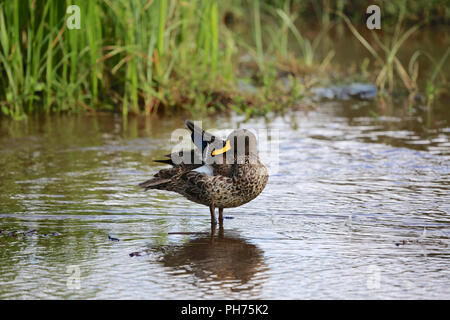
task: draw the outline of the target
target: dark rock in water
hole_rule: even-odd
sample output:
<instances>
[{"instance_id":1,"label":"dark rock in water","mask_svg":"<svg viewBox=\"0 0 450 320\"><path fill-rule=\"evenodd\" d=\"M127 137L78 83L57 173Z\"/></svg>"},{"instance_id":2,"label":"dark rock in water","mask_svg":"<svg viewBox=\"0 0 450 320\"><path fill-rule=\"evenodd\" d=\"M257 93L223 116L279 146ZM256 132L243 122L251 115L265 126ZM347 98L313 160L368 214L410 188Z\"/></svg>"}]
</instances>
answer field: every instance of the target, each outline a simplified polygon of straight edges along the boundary
<instances>
[{"instance_id":1,"label":"dark rock in water","mask_svg":"<svg viewBox=\"0 0 450 320\"><path fill-rule=\"evenodd\" d=\"M11 231L7 233L6 232L6 236L10 237L14 237L17 236L17 231Z\"/></svg>"},{"instance_id":2,"label":"dark rock in water","mask_svg":"<svg viewBox=\"0 0 450 320\"><path fill-rule=\"evenodd\" d=\"M108 239L112 241L120 241L118 238L114 238L109 235L108 234Z\"/></svg>"},{"instance_id":3,"label":"dark rock in water","mask_svg":"<svg viewBox=\"0 0 450 320\"><path fill-rule=\"evenodd\" d=\"M317 100L324 99L328 99L347 100L351 98L356 98L364 100L368 100L373 99L377 96L378 90L376 86L371 84L353 83L353 84L346 86L315 87L311 89L314 94L314 99Z\"/></svg>"},{"instance_id":4,"label":"dark rock in water","mask_svg":"<svg viewBox=\"0 0 450 320\"><path fill-rule=\"evenodd\" d=\"M23 233L24 236L29 236L35 233L36 233L36 229L32 229L34 230L30 230Z\"/></svg>"},{"instance_id":5,"label":"dark rock in water","mask_svg":"<svg viewBox=\"0 0 450 320\"><path fill-rule=\"evenodd\" d=\"M129 254L130 257L141 256L143 256L147 254L146 252L133 252Z\"/></svg>"},{"instance_id":6,"label":"dark rock in water","mask_svg":"<svg viewBox=\"0 0 450 320\"><path fill-rule=\"evenodd\" d=\"M327 99L334 99L336 94L335 91L335 87L327 87L329 88L321 87L314 87L316 88L312 88L312 92L315 94L314 97L315 100L318 100L326 98Z\"/></svg>"},{"instance_id":7,"label":"dark rock in water","mask_svg":"<svg viewBox=\"0 0 450 320\"><path fill-rule=\"evenodd\" d=\"M369 99L373 99L377 96L378 92L378 91L377 87L371 84L352 83L347 89L348 89L348 94L353 97L357 97L364 100Z\"/></svg>"}]
</instances>

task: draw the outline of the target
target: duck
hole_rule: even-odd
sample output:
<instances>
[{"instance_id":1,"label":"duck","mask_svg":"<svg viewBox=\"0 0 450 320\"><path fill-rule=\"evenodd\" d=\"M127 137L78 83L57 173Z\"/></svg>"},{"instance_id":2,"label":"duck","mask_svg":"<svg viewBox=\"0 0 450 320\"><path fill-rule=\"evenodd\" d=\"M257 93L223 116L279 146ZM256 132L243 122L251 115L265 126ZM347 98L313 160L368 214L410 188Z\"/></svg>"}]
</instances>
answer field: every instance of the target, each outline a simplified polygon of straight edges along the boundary
<instances>
[{"instance_id":1,"label":"duck","mask_svg":"<svg viewBox=\"0 0 450 320\"><path fill-rule=\"evenodd\" d=\"M160 170L150 179L139 184L145 191L153 189L178 193L193 202L210 207L211 226L218 224L214 213L217 207L219 215L219 224L223 227L223 212L225 208L233 208L241 206L253 200L263 191L267 184L269 176L267 168L259 158L258 153L256 136L248 129L237 129L231 132L224 141L218 137L204 130L188 119L184 122L191 133L191 138L194 144L194 149L188 150L183 150L166 155L164 159L154 161L172 166Z\"/></svg>"}]
</instances>

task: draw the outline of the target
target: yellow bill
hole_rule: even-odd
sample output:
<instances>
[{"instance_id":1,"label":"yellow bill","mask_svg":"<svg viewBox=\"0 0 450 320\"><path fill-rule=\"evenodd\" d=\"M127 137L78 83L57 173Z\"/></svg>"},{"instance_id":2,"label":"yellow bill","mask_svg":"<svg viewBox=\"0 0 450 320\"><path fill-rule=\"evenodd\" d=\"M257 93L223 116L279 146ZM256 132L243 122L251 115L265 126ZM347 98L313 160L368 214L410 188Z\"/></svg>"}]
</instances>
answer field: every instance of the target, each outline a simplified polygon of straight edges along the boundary
<instances>
[{"instance_id":1,"label":"yellow bill","mask_svg":"<svg viewBox=\"0 0 450 320\"><path fill-rule=\"evenodd\" d=\"M215 149L212 153L213 156L219 155L224 153L231 149L230 141L228 140L227 139L225 146L223 148L219 149Z\"/></svg>"}]
</instances>

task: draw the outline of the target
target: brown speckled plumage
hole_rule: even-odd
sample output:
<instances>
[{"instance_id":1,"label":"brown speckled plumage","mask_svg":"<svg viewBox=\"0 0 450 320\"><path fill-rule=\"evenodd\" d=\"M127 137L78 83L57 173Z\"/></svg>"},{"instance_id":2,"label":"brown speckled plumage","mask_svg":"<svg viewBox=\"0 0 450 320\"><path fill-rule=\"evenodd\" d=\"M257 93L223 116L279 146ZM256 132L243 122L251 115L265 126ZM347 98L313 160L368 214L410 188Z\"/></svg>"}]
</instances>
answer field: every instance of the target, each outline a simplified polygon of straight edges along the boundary
<instances>
[{"instance_id":1,"label":"brown speckled plumage","mask_svg":"<svg viewBox=\"0 0 450 320\"><path fill-rule=\"evenodd\" d=\"M268 173L264 164L259 160L256 149L256 138L249 130L236 130L226 139L231 141L231 149L227 152L232 153L233 163L226 163L225 153L217 158L222 157L220 163L211 163L212 175L192 170L200 168L203 164L196 164L186 163L174 164L170 159L158 161L163 163L172 164L171 168L161 170L151 179L140 184L145 190L152 189L164 190L176 192L190 200L211 207L211 222L215 224L214 209L219 208L220 215L219 219L222 223L222 214L223 208L238 207L256 198L264 189L268 180ZM238 137L245 137L245 151L237 153L236 141ZM198 152L191 150L192 157L203 158Z\"/></svg>"}]
</instances>

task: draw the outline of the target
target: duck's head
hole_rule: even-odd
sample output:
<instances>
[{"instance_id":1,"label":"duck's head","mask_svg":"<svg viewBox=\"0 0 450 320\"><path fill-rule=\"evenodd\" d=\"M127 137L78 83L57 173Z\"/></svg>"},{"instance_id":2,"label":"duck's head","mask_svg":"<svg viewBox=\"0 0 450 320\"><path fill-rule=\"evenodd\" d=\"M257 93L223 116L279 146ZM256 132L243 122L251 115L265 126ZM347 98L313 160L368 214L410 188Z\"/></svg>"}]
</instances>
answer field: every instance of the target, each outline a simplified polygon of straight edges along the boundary
<instances>
[{"instance_id":1,"label":"duck's head","mask_svg":"<svg viewBox=\"0 0 450 320\"><path fill-rule=\"evenodd\" d=\"M211 155L212 157L216 157L221 155L232 156L233 158L245 156L257 156L257 140L255 135L250 131L246 129L237 129L232 132L222 144L212 150Z\"/></svg>"}]
</instances>

